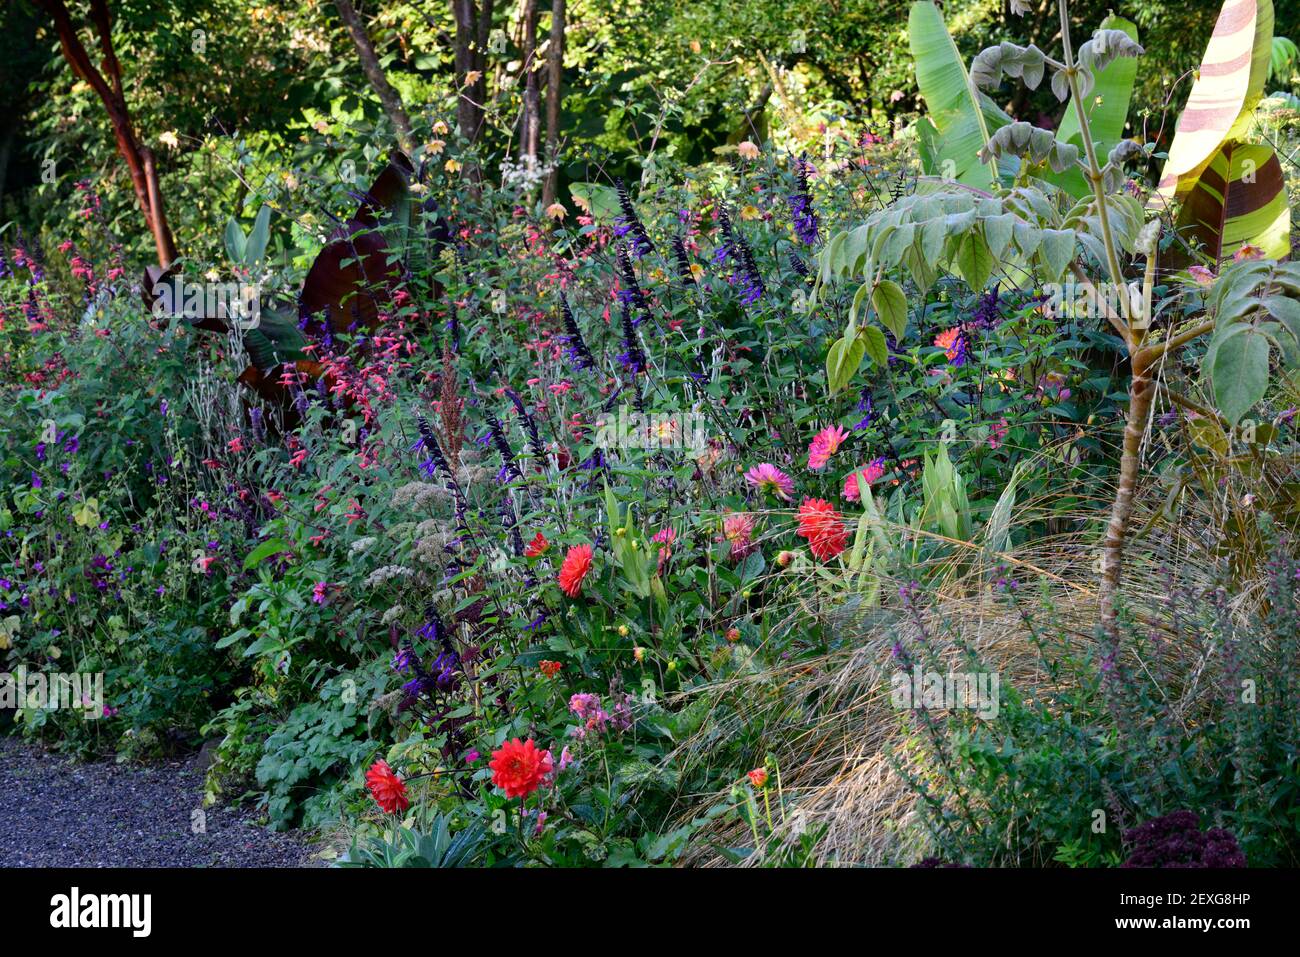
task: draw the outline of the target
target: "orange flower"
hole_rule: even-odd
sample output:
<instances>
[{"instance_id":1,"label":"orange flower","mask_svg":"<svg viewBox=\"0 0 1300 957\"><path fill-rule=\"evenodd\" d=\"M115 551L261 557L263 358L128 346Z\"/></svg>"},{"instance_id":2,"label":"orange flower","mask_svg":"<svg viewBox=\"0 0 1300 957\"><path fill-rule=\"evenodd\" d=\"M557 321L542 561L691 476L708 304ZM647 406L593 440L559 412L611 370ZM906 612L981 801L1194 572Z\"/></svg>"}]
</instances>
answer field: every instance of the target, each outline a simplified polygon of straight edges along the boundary
<instances>
[{"instance_id":1,"label":"orange flower","mask_svg":"<svg viewBox=\"0 0 1300 957\"><path fill-rule=\"evenodd\" d=\"M553 772L553 760L550 752L539 750L532 739L525 740L515 739L504 743L501 748L493 752L489 765L492 771L493 784L503 790L508 798L524 798L540 787L546 777Z\"/></svg>"},{"instance_id":2,"label":"orange flower","mask_svg":"<svg viewBox=\"0 0 1300 957\"><path fill-rule=\"evenodd\" d=\"M563 592L571 598L576 598L580 592L584 580L591 568L593 551L591 546L586 544L571 547L565 557L558 575L558 582Z\"/></svg>"},{"instance_id":3,"label":"orange flower","mask_svg":"<svg viewBox=\"0 0 1300 957\"><path fill-rule=\"evenodd\" d=\"M541 532L538 532L533 539L525 548L524 552L525 556L531 558L541 556L549 547L549 542Z\"/></svg>"},{"instance_id":4,"label":"orange flower","mask_svg":"<svg viewBox=\"0 0 1300 957\"><path fill-rule=\"evenodd\" d=\"M822 499L805 499L799 510L799 526L796 533L809 541L810 550L817 559L825 561L841 553L847 545L848 534L843 522L841 514L828 502Z\"/></svg>"},{"instance_id":5,"label":"orange flower","mask_svg":"<svg viewBox=\"0 0 1300 957\"><path fill-rule=\"evenodd\" d=\"M560 662L549 660L542 660L539 664L539 669L544 676L548 677L553 677L560 671L562 666Z\"/></svg>"},{"instance_id":6,"label":"orange flower","mask_svg":"<svg viewBox=\"0 0 1300 957\"><path fill-rule=\"evenodd\" d=\"M754 787L762 789L766 786L768 779L768 773L765 768L760 767L747 772L747 776Z\"/></svg>"},{"instance_id":7,"label":"orange flower","mask_svg":"<svg viewBox=\"0 0 1300 957\"><path fill-rule=\"evenodd\" d=\"M375 801L385 813L393 814L407 809L410 803L404 784L384 760L378 760L369 769L366 776L366 783Z\"/></svg>"}]
</instances>

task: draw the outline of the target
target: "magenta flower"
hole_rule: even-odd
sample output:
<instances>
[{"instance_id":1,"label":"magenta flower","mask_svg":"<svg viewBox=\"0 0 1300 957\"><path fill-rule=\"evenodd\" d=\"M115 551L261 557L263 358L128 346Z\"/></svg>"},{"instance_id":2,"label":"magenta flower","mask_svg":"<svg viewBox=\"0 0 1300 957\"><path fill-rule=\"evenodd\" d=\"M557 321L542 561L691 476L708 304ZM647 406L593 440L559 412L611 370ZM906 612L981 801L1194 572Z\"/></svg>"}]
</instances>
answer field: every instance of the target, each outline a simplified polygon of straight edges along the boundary
<instances>
[{"instance_id":1,"label":"magenta flower","mask_svg":"<svg viewBox=\"0 0 1300 957\"><path fill-rule=\"evenodd\" d=\"M761 492L769 492L784 500L790 500L794 487L793 482L789 475L770 463L761 463L746 472L744 477L749 484Z\"/></svg>"},{"instance_id":2,"label":"magenta flower","mask_svg":"<svg viewBox=\"0 0 1300 957\"><path fill-rule=\"evenodd\" d=\"M875 484L885 473L885 456L880 456L869 463L864 467L858 469L846 476L843 491L843 498L852 501L858 501L860 497L860 491L858 487L857 476L861 474L867 485Z\"/></svg>"},{"instance_id":3,"label":"magenta flower","mask_svg":"<svg viewBox=\"0 0 1300 957\"><path fill-rule=\"evenodd\" d=\"M840 426L827 426L814 437L809 446L808 453L808 468L815 470L823 468L848 437L848 432Z\"/></svg>"}]
</instances>

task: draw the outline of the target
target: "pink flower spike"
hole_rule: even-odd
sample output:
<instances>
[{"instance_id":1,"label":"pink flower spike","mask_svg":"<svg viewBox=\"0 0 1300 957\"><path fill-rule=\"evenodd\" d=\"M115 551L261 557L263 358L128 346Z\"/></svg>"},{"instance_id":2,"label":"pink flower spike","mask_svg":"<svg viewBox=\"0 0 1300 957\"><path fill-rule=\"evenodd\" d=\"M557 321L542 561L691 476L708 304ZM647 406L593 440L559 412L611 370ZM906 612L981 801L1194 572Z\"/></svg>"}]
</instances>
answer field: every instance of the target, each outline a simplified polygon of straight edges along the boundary
<instances>
[{"instance_id":1,"label":"pink flower spike","mask_svg":"<svg viewBox=\"0 0 1300 957\"><path fill-rule=\"evenodd\" d=\"M827 426L815 436L809 446L808 469L819 470L823 468L848 437L848 432L840 426Z\"/></svg>"},{"instance_id":2,"label":"pink flower spike","mask_svg":"<svg viewBox=\"0 0 1300 957\"><path fill-rule=\"evenodd\" d=\"M745 472L745 480L752 486L761 492L769 492L784 500L790 500L794 487L793 482L789 475L770 463L761 463Z\"/></svg>"}]
</instances>

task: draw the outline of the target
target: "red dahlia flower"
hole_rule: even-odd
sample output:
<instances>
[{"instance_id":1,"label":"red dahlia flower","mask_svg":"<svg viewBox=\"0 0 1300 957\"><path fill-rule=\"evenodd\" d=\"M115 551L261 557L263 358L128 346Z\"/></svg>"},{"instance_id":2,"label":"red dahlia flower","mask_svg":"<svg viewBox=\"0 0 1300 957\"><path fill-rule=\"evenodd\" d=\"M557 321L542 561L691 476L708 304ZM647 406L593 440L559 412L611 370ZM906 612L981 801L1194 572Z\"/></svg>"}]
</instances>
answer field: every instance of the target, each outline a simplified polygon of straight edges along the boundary
<instances>
[{"instance_id":1,"label":"red dahlia flower","mask_svg":"<svg viewBox=\"0 0 1300 957\"><path fill-rule=\"evenodd\" d=\"M799 526L797 530L798 535L808 540L810 549L814 556L823 561L827 560L841 553L846 547L848 534L841 515L830 503L822 499L809 499L804 500L799 511Z\"/></svg>"},{"instance_id":2,"label":"red dahlia flower","mask_svg":"<svg viewBox=\"0 0 1300 957\"><path fill-rule=\"evenodd\" d=\"M385 813L393 814L407 809L410 803L404 784L384 760L377 760L366 774L366 783L375 801Z\"/></svg>"},{"instance_id":3,"label":"red dahlia flower","mask_svg":"<svg viewBox=\"0 0 1300 957\"><path fill-rule=\"evenodd\" d=\"M493 784L503 790L508 798L523 798L535 791L553 771L553 760L550 752L538 749L532 739L524 741L513 739L504 743L501 748L493 752L489 766L492 771Z\"/></svg>"},{"instance_id":4,"label":"red dahlia flower","mask_svg":"<svg viewBox=\"0 0 1300 957\"><path fill-rule=\"evenodd\" d=\"M541 532L538 532L534 538L525 548L524 553L526 557L537 557L543 554L549 547L549 542Z\"/></svg>"},{"instance_id":5,"label":"red dahlia flower","mask_svg":"<svg viewBox=\"0 0 1300 957\"><path fill-rule=\"evenodd\" d=\"M576 598L580 592L584 580L591 568L593 551L591 546L586 544L571 547L565 557L558 575L558 582L563 592L571 598Z\"/></svg>"}]
</instances>

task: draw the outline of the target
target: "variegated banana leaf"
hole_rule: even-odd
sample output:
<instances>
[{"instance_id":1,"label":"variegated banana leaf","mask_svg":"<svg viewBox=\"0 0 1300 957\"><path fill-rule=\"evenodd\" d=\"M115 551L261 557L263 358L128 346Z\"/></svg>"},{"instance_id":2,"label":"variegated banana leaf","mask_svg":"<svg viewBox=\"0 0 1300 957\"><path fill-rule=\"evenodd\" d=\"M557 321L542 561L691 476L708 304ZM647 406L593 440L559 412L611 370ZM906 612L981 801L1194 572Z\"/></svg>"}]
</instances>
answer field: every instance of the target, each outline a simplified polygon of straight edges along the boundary
<instances>
[{"instance_id":1,"label":"variegated banana leaf","mask_svg":"<svg viewBox=\"0 0 1300 957\"><path fill-rule=\"evenodd\" d=\"M1230 257L1246 244L1257 246L1270 258L1282 258L1290 252L1290 212L1284 186L1283 171L1274 150L1270 146L1229 142L1218 151L1200 175L1181 209L1177 225L1184 235L1203 244L1205 252L1216 262Z\"/></svg>"},{"instance_id":2,"label":"variegated banana leaf","mask_svg":"<svg viewBox=\"0 0 1300 957\"><path fill-rule=\"evenodd\" d=\"M1198 177L1226 141L1240 138L1248 127L1252 112L1261 98L1270 63L1274 16L1272 0L1225 0L1201 64L1199 74L1179 120L1157 191L1151 198L1156 209L1176 197L1181 198L1193 189Z\"/></svg>"}]
</instances>

